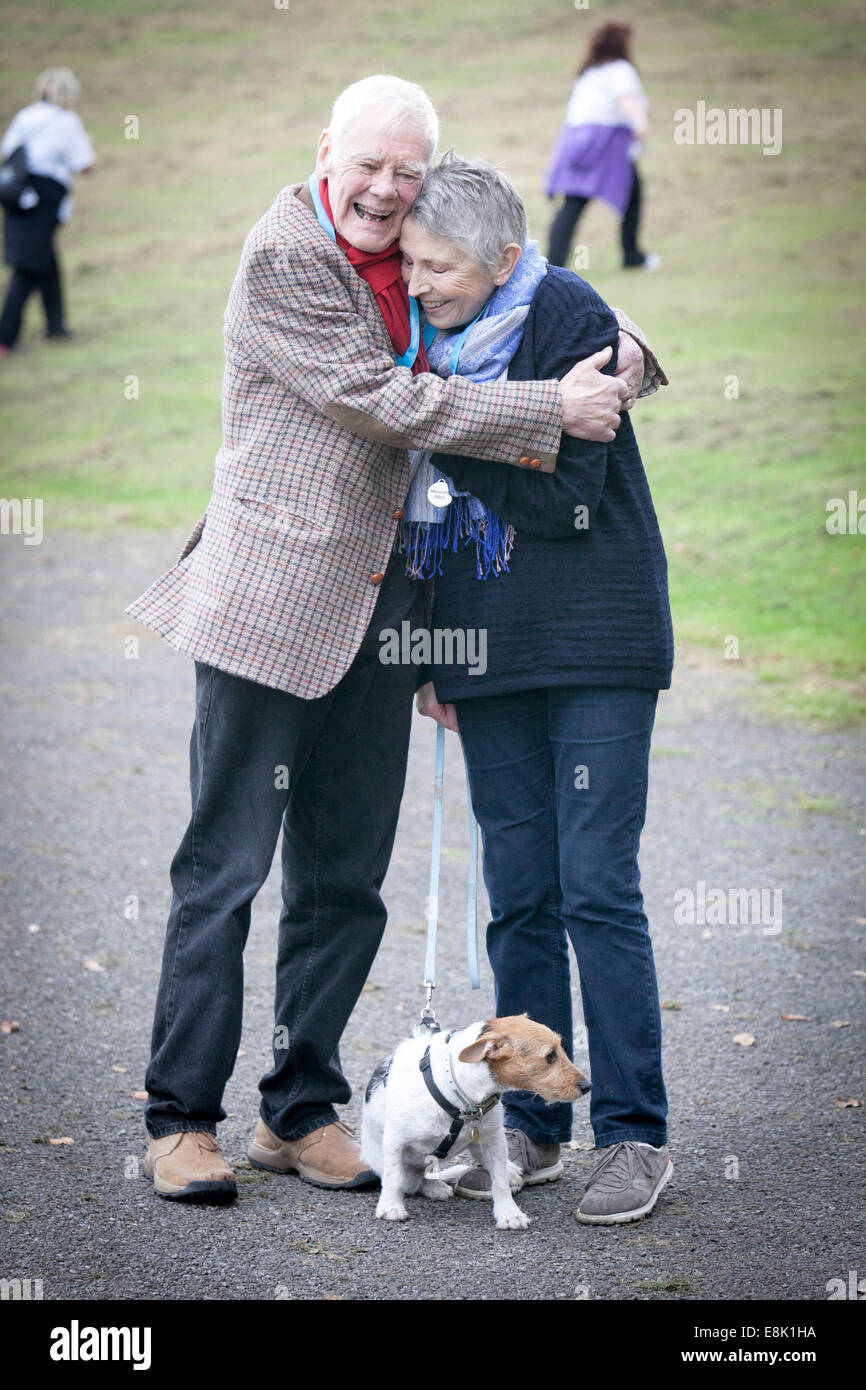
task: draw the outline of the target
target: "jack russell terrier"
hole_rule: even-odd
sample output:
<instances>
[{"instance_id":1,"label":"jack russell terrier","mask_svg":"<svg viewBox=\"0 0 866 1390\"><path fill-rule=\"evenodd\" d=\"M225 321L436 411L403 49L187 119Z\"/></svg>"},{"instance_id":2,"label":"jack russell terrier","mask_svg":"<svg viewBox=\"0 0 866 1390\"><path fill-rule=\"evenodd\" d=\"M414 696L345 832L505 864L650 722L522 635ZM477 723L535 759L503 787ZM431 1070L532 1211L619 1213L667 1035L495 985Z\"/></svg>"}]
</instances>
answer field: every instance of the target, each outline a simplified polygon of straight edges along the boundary
<instances>
[{"instance_id":1,"label":"jack russell terrier","mask_svg":"<svg viewBox=\"0 0 866 1390\"><path fill-rule=\"evenodd\" d=\"M470 1148L491 1175L494 1220L498 1229L525 1229L531 1221L513 1201L503 1114L498 1102L504 1090L529 1090L549 1102L571 1102L591 1088L588 1080L567 1058L558 1035L523 1014L474 1023L461 1030L447 1034L419 1029L420 1035L404 1041L375 1070L366 1088L361 1127L361 1160L381 1177L381 1191L375 1217L396 1222L408 1219L403 1197L419 1193L439 1201L455 1195L446 1180L466 1172L466 1164L442 1170L431 1169L431 1160L451 1159Z\"/></svg>"}]
</instances>

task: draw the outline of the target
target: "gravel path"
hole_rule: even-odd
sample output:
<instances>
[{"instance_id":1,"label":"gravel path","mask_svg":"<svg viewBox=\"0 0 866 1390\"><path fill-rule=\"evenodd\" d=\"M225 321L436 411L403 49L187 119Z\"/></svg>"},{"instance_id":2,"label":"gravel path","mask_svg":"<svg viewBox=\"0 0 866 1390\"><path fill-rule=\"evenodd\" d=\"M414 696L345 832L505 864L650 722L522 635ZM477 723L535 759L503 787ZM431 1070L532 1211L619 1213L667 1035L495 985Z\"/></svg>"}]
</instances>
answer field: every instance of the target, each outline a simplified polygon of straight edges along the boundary
<instances>
[{"instance_id":1,"label":"gravel path","mask_svg":"<svg viewBox=\"0 0 866 1390\"><path fill-rule=\"evenodd\" d=\"M298 1181L250 1170L244 1155L257 1112L257 1080L268 1064L278 879L274 872L255 905L247 956L245 1029L219 1138L240 1179L240 1199L229 1209L185 1207L158 1200L138 1172L145 1144L140 1102L168 900L168 866L187 816L186 752L193 707L193 665L123 616L123 606L174 559L183 537L136 533L123 537L50 536L37 548L3 537L5 800L1 889L4 963L0 1016L21 1026L0 1039L0 1278L42 1278L45 1299L433 1299L458 1295L486 1299L827 1299L827 1281L864 1275L862 1109L838 1101L866 1101L863 1073L866 747L860 731L818 733L757 717L740 695L748 674L723 663L679 661L675 687L659 703L642 868L661 989L675 1178L648 1222L611 1229L583 1228L573 1217L593 1155L586 1111L579 1109L564 1179L519 1198L534 1222L527 1233L497 1233L485 1202L411 1203L411 1221L396 1227L374 1222L375 1194L324 1193ZM421 997L434 726L416 719L408 785L386 895L390 928L345 1039L344 1063L356 1093L345 1118L357 1124L361 1089L374 1063L408 1032ZM462 944L466 842L459 745L449 738L437 1005L444 1024L461 1025L492 1013L492 981L485 961L480 995L469 988ZM754 925L679 925L674 895L701 882L712 888L781 888L784 920L778 934ZM141 640L137 660L123 654L129 634Z\"/></svg>"}]
</instances>

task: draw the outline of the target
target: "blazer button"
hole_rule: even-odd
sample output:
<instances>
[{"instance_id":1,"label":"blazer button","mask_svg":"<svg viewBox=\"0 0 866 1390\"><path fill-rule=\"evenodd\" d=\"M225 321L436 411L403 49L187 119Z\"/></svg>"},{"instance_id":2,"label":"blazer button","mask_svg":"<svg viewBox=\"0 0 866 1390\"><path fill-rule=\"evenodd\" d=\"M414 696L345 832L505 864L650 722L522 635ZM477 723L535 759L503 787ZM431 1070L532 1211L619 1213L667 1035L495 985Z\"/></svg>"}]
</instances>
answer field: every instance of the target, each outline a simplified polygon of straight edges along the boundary
<instances>
[{"instance_id":1,"label":"blazer button","mask_svg":"<svg viewBox=\"0 0 866 1390\"><path fill-rule=\"evenodd\" d=\"M378 572L369 576L369 581L374 585L378 585L382 583L384 577L383 573Z\"/></svg>"},{"instance_id":2,"label":"blazer button","mask_svg":"<svg viewBox=\"0 0 866 1390\"><path fill-rule=\"evenodd\" d=\"M405 509L399 508L392 512L392 518L400 520L404 518L405 514Z\"/></svg>"},{"instance_id":3,"label":"blazer button","mask_svg":"<svg viewBox=\"0 0 866 1390\"><path fill-rule=\"evenodd\" d=\"M519 458L519 464L524 467L529 465L530 461L529 456L524 456Z\"/></svg>"},{"instance_id":4,"label":"blazer button","mask_svg":"<svg viewBox=\"0 0 866 1390\"><path fill-rule=\"evenodd\" d=\"M540 467L540 459L535 458L530 460L530 468L536 469Z\"/></svg>"}]
</instances>

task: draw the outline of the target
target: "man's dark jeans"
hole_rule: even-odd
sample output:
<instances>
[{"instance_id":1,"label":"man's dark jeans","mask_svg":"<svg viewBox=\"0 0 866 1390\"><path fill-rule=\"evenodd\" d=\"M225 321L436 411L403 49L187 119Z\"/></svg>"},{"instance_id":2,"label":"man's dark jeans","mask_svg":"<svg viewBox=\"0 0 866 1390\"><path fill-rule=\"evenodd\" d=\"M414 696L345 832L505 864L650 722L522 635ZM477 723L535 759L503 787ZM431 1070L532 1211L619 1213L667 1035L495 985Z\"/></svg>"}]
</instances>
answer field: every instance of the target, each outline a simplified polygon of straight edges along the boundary
<instances>
[{"instance_id":1,"label":"man's dark jeans","mask_svg":"<svg viewBox=\"0 0 866 1390\"><path fill-rule=\"evenodd\" d=\"M249 930L251 902L269 874L282 824L283 903L278 938L273 1069L260 1081L262 1119L279 1138L294 1140L337 1118L333 1105L349 1101L351 1090L340 1068L339 1041L379 946L387 915L379 891L389 863L404 783L417 667L381 664L378 631L396 616L424 623L423 590L391 567L362 648L338 687L319 699L304 700L196 662L196 715L190 750L192 818L171 867L173 889L147 1076L146 1128L154 1138L183 1130L210 1130L225 1117L221 1099L236 1058L242 1023L243 952Z\"/></svg>"},{"instance_id":2,"label":"man's dark jeans","mask_svg":"<svg viewBox=\"0 0 866 1390\"><path fill-rule=\"evenodd\" d=\"M590 1114L598 1149L626 1139L663 1145L667 1107L661 1062L661 1025L653 953L639 885L638 846L645 815L649 750L657 697L654 691L568 686L461 700L456 706L474 807L483 832L484 874L493 913L486 940L496 983L497 1014L526 1013L559 1033L572 1056L572 1017L567 938L571 939L577 959L589 1047L592 1084ZM551 1105L520 1091L505 1096L505 1121L539 1143L565 1142L571 1137L572 1106Z\"/></svg>"}]
</instances>

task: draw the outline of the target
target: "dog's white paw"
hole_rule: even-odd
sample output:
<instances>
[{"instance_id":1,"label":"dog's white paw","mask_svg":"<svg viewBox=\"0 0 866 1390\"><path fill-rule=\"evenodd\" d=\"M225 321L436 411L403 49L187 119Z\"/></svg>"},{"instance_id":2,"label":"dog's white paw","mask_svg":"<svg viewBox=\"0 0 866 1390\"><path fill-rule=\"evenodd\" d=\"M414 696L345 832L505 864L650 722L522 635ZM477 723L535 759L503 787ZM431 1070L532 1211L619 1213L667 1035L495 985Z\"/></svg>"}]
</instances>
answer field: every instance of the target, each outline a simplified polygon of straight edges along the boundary
<instances>
[{"instance_id":1,"label":"dog's white paw","mask_svg":"<svg viewBox=\"0 0 866 1390\"><path fill-rule=\"evenodd\" d=\"M527 1229L531 1223L531 1219L516 1206L511 1210L507 1210L496 1217L496 1228L502 1230L520 1230Z\"/></svg>"},{"instance_id":2,"label":"dog's white paw","mask_svg":"<svg viewBox=\"0 0 866 1390\"><path fill-rule=\"evenodd\" d=\"M425 1179L421 1189L424 1196L433 1200L446 1200L454 1197L454 1191L446 1182L433 1179Z\"/></svg>"},{"instance_id":3,"label":"dog's white paw","mask_svg":"<svg viewBox=\"0 0 866 1390\"><path fill-rule=\"evenodd\" d=\"M509 1184L512 1192L519 1191L524 1184L524 1175L519 1165L509 1159L508 1162L508 1174Z\"/></svg>"},{"instance_id":4,"label":"dog's white paw","mask_svg":"<svg viewBox=\"0 0 866 1390\"><path fill-rule=\"evenodd\" d=\"M408 1213L405 1206L402 1202L386 1201L380 1198L375 1213L376 1218L389 1221L404 1221L408 1219Z\"/></svg>"}]
</instances>

